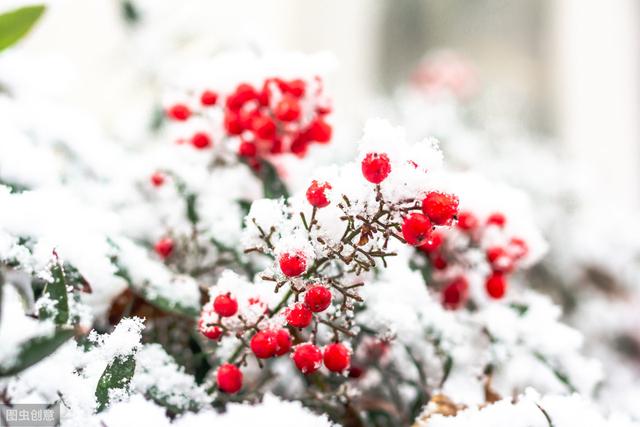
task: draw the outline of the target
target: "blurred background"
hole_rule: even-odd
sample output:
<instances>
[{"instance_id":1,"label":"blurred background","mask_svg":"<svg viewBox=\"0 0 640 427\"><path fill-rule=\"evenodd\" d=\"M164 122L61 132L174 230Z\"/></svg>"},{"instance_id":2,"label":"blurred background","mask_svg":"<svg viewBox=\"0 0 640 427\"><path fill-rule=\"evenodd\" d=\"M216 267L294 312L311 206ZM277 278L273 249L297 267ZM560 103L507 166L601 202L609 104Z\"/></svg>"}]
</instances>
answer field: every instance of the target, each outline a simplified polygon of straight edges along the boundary
<instances>
[{"instance_id":1,"label":"blurred background","mask_svg":"<svg viewBox=\"0 0 640 427\"><path fill-rule=\"evenodd\" d=\"M182 58L211 54L236 47L297 49L305 52L330 51L336 56L339 67L331 79L331 89L340 113L347 117L357 115L375 98L390 94L407 80L426 53L445 48L455 51L473 65L483 88L492 93L490 113L497 117L512 116L515 122L539 133L552 136L558 144L563 144L571 157L610 190L604 197L635 207L639 199L640 132L637 118L640 113L640 3L636 0L523 0L515 2L503 0L380 0L322 1L296 0L248 1L196 0L185 2L161 0L61 0L52 2L46 16L23 46L24 50L60 59L66 76L65 100L96 114L107 126L133 142L139 136L130 122L146 120L147 98L159 96L158 82L178 67ZM2 9L10 9L24 1L3 1ZM49 89L62 93L62 87Z\"/></svg>"}]
</instances>

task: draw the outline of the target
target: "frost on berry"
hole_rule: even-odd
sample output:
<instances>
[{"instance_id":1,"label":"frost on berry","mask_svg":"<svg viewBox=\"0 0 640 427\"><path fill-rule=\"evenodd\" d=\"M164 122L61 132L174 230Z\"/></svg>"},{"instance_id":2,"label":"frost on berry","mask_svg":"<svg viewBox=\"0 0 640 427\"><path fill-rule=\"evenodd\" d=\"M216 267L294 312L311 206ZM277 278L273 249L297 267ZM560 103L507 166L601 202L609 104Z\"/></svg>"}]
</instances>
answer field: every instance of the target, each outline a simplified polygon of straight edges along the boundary
<instances>
[{"instance_id":1,"label":"frost on berry","mask_svg":"<svg viewBox=\"0 0 640 427\"><path fill-rule=\"evenodd\" d=\"M385 180L391 171L390 161L386 153L368 153L362 161L361 170L362 168L362 173L366 180L374 184L378 184Z\"/></svg>"},{"instance_id":2,"label":"frost on berry","mask_svg":"<svg viewBox=\"0 0 640 427\"><path fill-rule=\"evenodd\" d=\"M326 287L321 285L314 285L306 291L304 301L307 307L313 312L321 312L325 310L329 307L331 303L332 297L331 291Z\"/></svg>"},{"instance_id":3,"label":"frost on berry","mask_svg":"<svg viewBox=\"0 0 640 427\"><path fill-rule=\"evenodd\" d=\"M310 343L305 343L295 347L293 354L291 356L297 368L305 375L316 371L322 366L322 353L318 347Z\"/></svg>"},{"instance_id":4,"label":"frost on berry","mask_svg":"<svg viewBox=\"0 0 640 427\"><path fill-rule=\"evenodd\" d=\"M410 213L404 220L402 226L402 233L404 238L407 243L413 246L420 246L425 244L430 238L432 231L432 225L430 220L424 215L420 213Z\"/></svg>"},{"instance_id":5,"label":"frost on berry","mask_svg":"<svg viewBox=\"0 0 640 427\"><path fill-rule=\"evenodd\" d=\"M265 359L274 356L278 347L277 336L273 331L267 330L263 330L257 332L251 339L250 343L250 347L253 352L258 358Z\"/></svg>"},{"instance_id":6,"label":"frost on berry","mask_svg":"<svg viewBox=\"0 0 640 427\"><path fill-rule=\"evenodd\" d=\"M292 307L288 308L285 312L286 321L290 326L298 328L305 328L310 325L313 317L313 314L311 310L306 304L298 303Z\"/></svg>"},{"instance_id":7,"label":"frost on berry","mask_svg":"<svg viewBox=\"0 0 640 427\"><path fill-rule=\"evenodd\" d=\"M285 276L289 277L293 277L298 276L305 272L307 265L307 261L304 254L300 251L294 251L292 252L286 252L280 255L278 262L279 262L280 269Z\"/></svg>"},{"instance_id":8,"label":"frost on berry","mask_svg":"<svg viewBox=\"0 0 640 427\"><path fill-rule=\"evenodd\" d=\"M457 196L451 194L436 192L429 192L423 200L422 203L422 209L424 214L429 217L433 224L438 225L450 225L457 215L459 202Z\"/></svg>"},{"instance_id":9,"label":"frost on berry","mask_svg":"<svg viewBox=\"0 0 640 427\"><path fill-rule=\"evenodd\" d=\"M319 183L314 179L311 184L308 188L306 194L307 201L313 206L319 208L323 208L329 205L329 201L325 193L326 191L331 189L331 185L327 183Z\"/></svg>"},{"instance_id":10,"label":"frost on berry","mask_svg":"<svg viewBox=\"0 0 640 427\"><path fill-rule=\"evenodd\" d=\"M336 372L342 372L349 368L351 361L351 351L341 343L333 343L325 346L323 356L324 364L329 371Z\"/></svg>"}]
</instances>

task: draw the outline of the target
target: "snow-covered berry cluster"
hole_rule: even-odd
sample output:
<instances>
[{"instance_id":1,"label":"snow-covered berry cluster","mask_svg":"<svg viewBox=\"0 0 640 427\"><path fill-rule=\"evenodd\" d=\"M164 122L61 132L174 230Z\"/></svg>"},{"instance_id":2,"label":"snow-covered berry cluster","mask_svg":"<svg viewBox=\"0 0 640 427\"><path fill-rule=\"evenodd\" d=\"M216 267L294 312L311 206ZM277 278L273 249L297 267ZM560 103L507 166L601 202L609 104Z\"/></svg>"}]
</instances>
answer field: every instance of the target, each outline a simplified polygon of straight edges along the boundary
<instances>
[{"instance_id":1,"label":"snow-covered berry cluster","mask_svg":"<svg viewBox=\"0 0 640 427\"><path fill-rule=\"evenodd\" d=\"M228 91L211 87L198 92L191 91L182 95L180 101L176 101L166 106L166 115L173 122L183 124L182 137L177 139L177 143L187 143L200 150L210 149L217 144L223 145L228 150L233 150L253 166L257 166L259 158L286 153L292 153L301 157L305 155L309 146L314 143L324 144L330 142L332 135L332 127L327 120L327 116L331 111L330 103L323 93L323 81L318 75L310 79L300 78L287 79L280 77L269 77L256 84L241 82Z\"/></svg>"},{"instance_id":2,"label":"snow-covered berry cluster","mask_svg":"<svg viewBox=\"0 0 640 427\"><path fill-rule=\"evenodd\" d=\"M231 334L240 342L225 368L218 371L218 386L222 391L235 392L238 388L224 386L226 377L239 378L236 372L252 354L258 360L281 356L292 350L291 358L300 372L310 374L325 366L328 371L346 374L351 362L351 347L349 341L357 335L358 328L354 321L354 311L364 302L358 291L378 268L386 266L389 258L397 256L400 249L426 244L435 228L442 229L452 225L457 207L426 210L425 197L435 191L433 181L437 181L440 154L432 144L425 144L408 159L409 149L420 145L405 142L400 131L383 122L373 122L368 125L362 142L360 160L337 170L332 168L313 180L302 194L283 200L259 200L253 203L247 217L244 240L247 252L270 260L271 266L259 274L260 287L271 282L276 293L285 288L284 296L275 307L261 311L258 317L251 318L238 308L238 303L232 293L217 294L203 310L200 320L200 331L213 340ZM235 386L242 381L231 381Z\"/></svg>"}]
</instances>

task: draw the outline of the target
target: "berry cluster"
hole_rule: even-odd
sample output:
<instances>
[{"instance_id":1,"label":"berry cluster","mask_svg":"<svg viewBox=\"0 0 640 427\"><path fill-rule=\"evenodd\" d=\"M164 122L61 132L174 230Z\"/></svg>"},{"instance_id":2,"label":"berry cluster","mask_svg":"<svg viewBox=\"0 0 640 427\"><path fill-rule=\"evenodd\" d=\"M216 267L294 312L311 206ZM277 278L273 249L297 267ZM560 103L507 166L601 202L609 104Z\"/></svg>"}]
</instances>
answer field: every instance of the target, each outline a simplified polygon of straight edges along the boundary
<instances>
[{"instance_id":1,"label":"berry cluster","mask_svg":"<svg viewBox=\"0 0 640 427\"><path fill-rule=\"evenodd\" d=\"M239 83L231 93L223 93L207 90L195 95L191 94L192 100L171 105L166 109L167 116L174 122L186 123L195 118L201 119L202 127L178 142L188 142L197 149L207 149L218 143L225 144L252 165L257 165L258 159L270 155L275 155L288 152L301 156L305 155L310 144L315 143L328 143L332 135L332 126L326 122L326 117L331 111L328 101L324 96L322 80L318 77L308 81L301 79L285 79L276 77L265 79L258 87L248 83Z\"/></svg>"},{"instance_id":2,"label":"berry cluster","mask_svg":"<svg viewBox=\"0 0 640 427\"><path fill-rule=\"evenodd\" d=\"M304 374L314 373L323 365L331 372L346 373L351 363L351 351L344 341L357 335L353 316L355 304L363 301L357 290L363 285L363 274L373 271L379 259L386 267L386 258L397 254L390 249L390 239L414 246L422 245L429 241L436 226L450 226L457 215L457 197L443 193L437 193L440 197L424 192L413 198L403 197L393 201L384 196L381 185L392 173L392 162L386 153L371 152L364 156L360 166L364 179L373 185L365 185L365 194L336 194L332 183L313 180L304 195L312 214L306 215L304 210L287 214L288 225L276 224L264 228L250 213L247 219L248 230L253 228L260 242L245 252L258 252L275 259L273 268L261 274L261 280L275 282L275 293L284 287L287 291L282 301L282 317L290 331L295 331L296 344L293 348L292 358L297 368ZM324 238L323 224L318 221L319 211L330 206L330 215L335 214L335 222L344 226L344 231L339 241L330 241ZM250 349L257 358L274 354L266 333L252 337ZM317 343L328 335L320 333L321 328L333 334L333 340L322 348ZM290 240L291 235L304 235L299 240ZM402 165L414 170L415 165Z\"/></svg>"},{"instance_id":3,"label":"berry cluster","mask_svg":"<svg viewBox=\"0 0 640 427\"><path fill-rule=\"evenodd\" d=\"M521 261L528 253L528 244L521 238L508 235L505 230L506 218L504 214L497 212L490 215L482 222L477 215L469 211L462 211L457 216L456 228L446 232L435 231L427 241L417 248L425 255L434 271L433 277L445 282L442 289L442 299L445 307L455 309L465 305L469 294L469 283L463 272L478 267L477 262L470 261L469 253L480 250L483 255L482 271L490 271L485 280L485 290L492 299L503 299L508 287L507 277L518 268ZM446 204L439 203L444 199L440 195L432 197L431 205L447 210ZM427 203L426 198L423 207Z\"/></svg>"}]
</instances>

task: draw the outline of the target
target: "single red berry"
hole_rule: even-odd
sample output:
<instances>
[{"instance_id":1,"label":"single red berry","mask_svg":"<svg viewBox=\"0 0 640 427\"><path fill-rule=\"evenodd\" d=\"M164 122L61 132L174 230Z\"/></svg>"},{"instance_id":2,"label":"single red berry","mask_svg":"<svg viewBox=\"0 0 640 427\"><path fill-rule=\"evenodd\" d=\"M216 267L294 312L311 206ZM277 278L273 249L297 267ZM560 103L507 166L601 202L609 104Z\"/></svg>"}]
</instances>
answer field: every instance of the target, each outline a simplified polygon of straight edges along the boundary
<instances>
[{"instance_id":1,"label":"single red berry","mask_svg":"<svg viewBox=\"0 0 640 427\"><path fill-rule=\"evenodd\" d=\"M182 104L176 104L168 108L167 112L167 116L172 119L178 121L186 121L191 115L191 111L186 105Z\"/></svg>"},{"instance_id":2,"label":"single red berry","mask_svg":"<svg viewBox=\"0 0 640 427\"><path fill-rule=\"evenodd\" d=\"M485 285L487 292L492 298L497 299L501 299L505 295L507 287L507 282L503 274L499 272L493 272L488 278Z\"/></svg>"},{"instance_id":3,"label":"single red berry","mask_svg":"<svg viewBox=\"0 0 640 427\"><path fill-rule=\"evenodd\" d=\"M235 112L230 110L225 112L224 119L224 127L227 132L231 135L240 135L244 131L244 127L242 125L239 115Z\"/></svg>"},{"instance_id":4,"label":"single red berry","mask_svg":"<svg viewBox=\"0 0 640 427\"><path fill-rule=\"evenodd\" d=\"M299 79L295 79L288 82L287 83L287 92L296 97L299 98L304 96L306 88L306 84L304 80Z\"/></svg>"},{"instance_id":5,"label":"single red berry","mask_svg":"<svg viewBox=\"0 0 640 427\"><path fill-rule=\"evenodd\" d=\"M306 258L302 252L297 251L295 252L290 252L280 255L279 260L279 265L282 272L285 276L289 277L293 277L298 276L305 272L306 268Z\"/></svg>"},{"instance_id":6,"label":"single red berry","mask_svg":"<svg viewBox=\"0 0 640 427\"><path fill-rule=\"evenodd\" d=\"M204 318L200 318L198 322L198 329L200 333L209 339L213 340L217 340L221 337L223 332L221 328L217 326L208 326L206 323Z\"/></svg>"},{"instance_id":7,"label":"single red berry","mask_svg":"<svg viewBox=\"0 0 640 427\"><path fill-rule=\"evenodd\" d=\"M240 109L248 102L252 100L257 99L259 95L257 91L251 85L244 83L238 85L234 93L228 96L226 100L226 107L231 110L236 111Z\"/></svg>"},{"instance_id":8,"label":"single red berry","mask_svg":"<svg viewBox=\"0 0 640 427\"><path fill-rule=\"evenodd\" d=\"M447 193L433 192L429 192L424 199L422 203L422 210L426 216L427 215L434 225L450 225L457 214L459 201L457 196Z\"/></svg>"},{"instance_id":9,"label":"single red berry","mask_svg":"<svg viewBox=\"0 0 640 427\"><path fill-rule=\"evenodd\" d=\"M199 149L203 149L209 147L211 144L211 139L208 134L207 134L203 132L198 132L193 135L191 139L191 143L195 148Z\"/></svg>"},{"instance_id":10,"label":"single red berry","mask_svg":"<svg viewBox=\"0 0 640 427\"><path fill-rule=\"evenodd\" d=\"M430 236L426 242L418 247L418 249L428 254L436 251L444 244L445 238L443 234L435 230Z\"/></svg>"},{"instance_id":11,"label":"single red berry","mask_svg":"<svg viewBox=\"0 0 640 427\"><path fill-rule=\"evenodd\" d=\"M433 258L432 263L434 268L438 270L443 270L447 268L448 264L446 260L442 255L439 254Z\"/></svg>"},{"instance_id":12,"label":"single red berry","mask_svg":"<svg viewBox=\"0 0 640 427\"><path fill-rule=\"evenodd\" d=\"M364 368L363 368L359 366L352 366L349 368L349 372L348 374L349 378L357 379L361 377L365 372Z\"/></svg>"},{"instance_id":13,"label":"single red berry","mask_svg":"<svg viewBox=\"0 0 640 427\"><path fill-rule=\"evenodd\" d=\"M276 335L273 331L267 330L263 330L256 333L251 339L250 343L250 347L253 352L258 358L265 359L269 358L275 355L277 347L277 339Z\"/></svg>"},{"instance_id":14,"label":"single red berry","mask_svg":"<svg viewBox=\"0 0 640 427\"><path fill-rule=\"evenodd\" d=\"M214 311L219 315L223 317L230 317L236 314L238 310L238 303L236 299L232 297L230 293L220 294L214 299L213 306Z\"/></svg>"},{"instance_id":15,"label":"single red berry","mask_svg":"<svg viewBox=\"0 0 640 427\"><path fill-rule=\"evenodd\" d=\"M322 359L322 354L319 348L311 343L306 343L297 346L294 351L292 358L297 368L305 375L315 372L321 367Z\"/></svg>"},{"instance_id":16,"label":"single red berry","mask_svg":"<svg viewBox=\"0 0 640 427\"><path fill-rule=\"evenodd\" d=\"M402 226L402 230L403 236L408 245L419 246L425 244L430 237L433 227L429 218L422 214L414 212L405 217Z\"/></svg>"},{"instance_id":17,"label":"single red berry","mask_svg":"<svg viewBox=\"0 0 640 427\"><path fill-rule=\"evenodd\" d=\"M505 272L511 271L513 267L513 261L511 257L507 251L503 248L498 246L489 247L486 252L486 257L491 266L494 271Z\"/></svg>"},{"instance_id":18,"label":"single red berry","mask_svg":"<svg viewBox=\"0 0 640 427\"><path fill-rule=\"evenodd\" d=\"M304 328L310 325L312 320L312 312L308 306L301 303L297 303L292 307L288 308L285 313L287 324L293 327L300 328Z\"/></svg>"},{"instance_id":19,"label":"single red berry","mask_svg":"<svg viewBox=\"0 0 640 427\"><path fill-rule=\"evenodd\" d=\"M271 139L275 136L276 132L276 126L274 122L269 116L258 115L251 118L250 126L257 138L265 140Z\"/></svg>"},{"instance_id":20,"label":"single red berry","mask_svg":"<svg viewBox=\"0 0 640 427\"><path fill-rule=\"evenodd\" d=\"M306 193L306 197L309 203L313 206L318 208L322 208L328 206L330 202L326 196L325 191L332 188L330 184L325 182L321 184L317 181L313 180L311 184L308 188Z\"/></svg>"},{"instance_id":21,"label":"single red berry","mask_svg":"<svg viewBox=\"0 0 640 427\"><path fill-rule=\"evenodd\" d=\"M444 287L442 294L442 299L444 307L448 309L456 309L465 303L468 297L468 281L463 277L458 277Z\"/></svg>"},{"instance_id":22,"label":"single red berry","mask_svg":"<svg viewBox=\"0 0 640 427\"><path fill-rule=\"evenodd\" d=\"M239 146L238 150L238 154L243 157L255 157L257 153L257 147L253 142L243 141L242 141Z\"/></svg>"},{"instance_id":23,"label":"single red berry","mask_svg":"<svg viewBox=\"0 0 640 427\"><path fill-rule=\"evenodd\" d=\"M315 285L308 290L305 294L304 300L306 304L312 312L321 312L325 310L329 307L331 303L332 297L331 291L326 287L321 285Z\"/></svg>"},{"instance_id":24,"label":"single red berry","mask_svg":"<svg viewBox=\"0 0 640 427\"><path fill-rule=\"evenodd\" d=\"M206 90L202 92L200 99L201 104L205 106L211 106L216 104L218 98L218 94L215 92L210 90Z\"/></svg>"},{"instance_id":25,"label":"single red berry","mask_svg":"<svg viewBox=\"0 0 640 427\"><path fill-rule=\"evenodd\" d=\"M506 218L503 213L496 212L494 213L493 213L488 217L486 222L491 225L495 225L503 229L506 223Z\"/></svg>"},{"instance_id":26,"label":"single red berry","mask_svg":"<svg viewBox=\"0 0 640 427\"><path fill-rule=\"evenodd\" d=\"M275 354L277 356L281 356L289 352L292 346L292 339L290 334L287 329L281 329L276 332L276 345L277 343Z\"/></svg>"},{"instance_id":27,"label":"single red berry","mask_svg":"<svg viewBox=\"0 0 640 427\"><path fill-rule=\"evenodd\" d=\"M509 246L509 251L515 259L520 259L527 255L529 251L528 244L522 239L517 237L513 237L515 238L510 239Z\"/></svg>"},{"instance_id":28,"label":"single red berry","mask_svg":"<svg viewBox=\"0 0 640 427\"><path fill-rule=\"evenodd\" d=\"M390 161L387 155L383 153L368 153L363 160L361 166L362 172L366 180L374 184L378 184L385 180L391 171Z\"/></svg>"},{"instance_id":29,"label":"single red berry","mask_svg":"<svg viewBox=\"0 0 640 427\"><path fill-rule=\"evenodd\" d=\"M296 135L291 143L290 148L291 153L295 154L299 157L304 157L306 154L308 149L311 142L305 134L301 133Z\"/></svg>"},{"instance_id":30,"label":"single red berry","mask_svg":"<svg viewBox=\"0 0 640 427\"><path fill-rule=\"evenodd\" d=\"M478 219L473 213L466 211L460 212L458 216L457 227L464 231L470 231L476 228L478 224Z\"/></svg>"},{"instance_id":31,"label":"single red berry","mask_svg":"<svg viewBox=\"0 0 640 427\"><path fill-rule=\"evenodd\" d=\"M294 97L289 95L285 95L277 104L274 110L274 114L277 119L283 122L289 122L297 120L300 116L301 112L299 101Z\"/></svg>"},{"instance_id":32,"label":"single red berry","mask_svg":"<svg viewBox=\"0 0 640 427\"><path fill-rule=\"evenodd\" d=\"M226 393L232 394L238 392L242 387L243 375L239 368L235 365L227 363L223 363L217 370L217 383L220 390Z\"/></svg>"},{"instance_id":33,"label":"single red berry","mask_svg":"<svg viewBox=\"0 0 640 427\"><path fill-rule=\"evenodd\" d=\"M165 181L165 177L163 173L161 172L156 172L152 174L151 179L152 186L159 187L163 185Z\"/></svg>"},{"instance_id":34,"label":"single red berry","mask_svg":"<svg viewBox=\"0 0 640 427\"><path fill-rule=\"evenodd\" d=\"M330 141L332 136L332 127L321 118L317 118L312 122L310 124L305 132L309 140L314 141L321 143L326 143Z\"/></svg>"},{"instance_id":35,"label":"single red berry","mask_svg":"<svg viewBox=\"0 0 640 427\"><path fill-rule=\"evenodd\" d=\"M172 238L167 237L161 239L156 243L154 248L156 252L160 257L165 258L169 257L173 251L174 247L174 242Z\"/></svg>"},{"instance_id":36,"label":"single red berry","mask_svg":"<svg viewBox=\"0 0 640 427\"><path fill-rule=\"evenodd\" d=\"M324 357L323 355L324 364L327 368L329 370L333 372L341 372L349 368L351 359L351 352L342 343L333 343L326 346L324 350Z\"/></svg>"}]
</instances>

